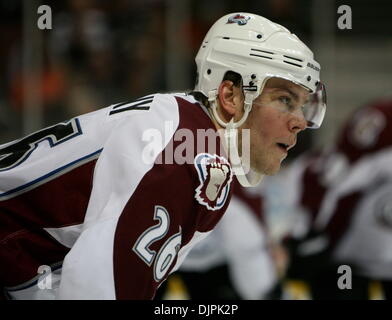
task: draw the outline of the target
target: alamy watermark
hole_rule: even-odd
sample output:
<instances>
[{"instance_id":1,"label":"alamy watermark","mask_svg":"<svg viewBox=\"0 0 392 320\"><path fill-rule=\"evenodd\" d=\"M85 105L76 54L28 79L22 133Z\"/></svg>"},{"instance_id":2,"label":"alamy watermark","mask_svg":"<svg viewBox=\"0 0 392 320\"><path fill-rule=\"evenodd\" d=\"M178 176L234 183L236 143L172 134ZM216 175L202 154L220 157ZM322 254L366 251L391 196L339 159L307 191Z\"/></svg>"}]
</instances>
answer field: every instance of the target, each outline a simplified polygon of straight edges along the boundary
<instances>
[{"instance_id":1,"label":"alamy watermark","mask_svg":"<svg viewBox=\"0 0 392 320\"><path fill-rule=\"evenodd\" d=\"M337 24L337 25L340 30L348 29L352 29L352 10L350 6L348 5L340 5L337 10L337 13L342 15L338 17Z\"/></svg>"},{"instance_id":2,"label":"alamy watermark","mask_svg":"<svg viewBox=\"0 0 392 320\"><path fill-rule=\"evenodd\" d=\"M250 130L246 129L229 131L222 129L217 130L211 129L197 129L195 135L195 131L185 128L175 130L173 121L165 121L163 132L155 128L151 128L144 131L142 135L142 141L147 143L143 149L141 155L143 163L150 164L193 164L196 155L201 153L220 154L225 153L221 142L227 134L231 134L230 141L236 141L233 148L228 147L228 156L231 160L231 164L235 166L240 165L240 163L235 163L237 152L241 157L241 164L245 170L250 168ZM240 137L237 136L240 131Z\"/></svg>"},{"instance_id":3,"label":"alamy watermark","mask_svg":"<svg viewBox=\"0 0 392 320\"><path fill-rule=\"evenodd\" d=\"M350 266L346 265L340 265L338 268L337 272L338 274L342 274L338 279L337 284L338 288L342 290L348 289L352 289L352 271Z\"/></svg>"},{"instance_id":4,"label":"alamy watermark","mask_svg":"<svg viewBox=\"0 0 392 320\"><path fill-rule=\"evenodd\" d=\"M50 6L46 5L42 5L38 7L37 13L39 16L37 21L37 25L40 30L51 29L52 29L52 11Z\"/></svg>"},{"instance_id":5,"label":"alamy watermark","mask_svg":"<svg viewBox=\"0 0 392 320\"><path fill-rule=\"evenodd\" d=\"M43 290L52 289L52 272L51 267L50 267L46 265L42 265L38 268L37 272L40 276L38 278L38 282L37 284L39 289Z\"/></svg>"}]
</instances>

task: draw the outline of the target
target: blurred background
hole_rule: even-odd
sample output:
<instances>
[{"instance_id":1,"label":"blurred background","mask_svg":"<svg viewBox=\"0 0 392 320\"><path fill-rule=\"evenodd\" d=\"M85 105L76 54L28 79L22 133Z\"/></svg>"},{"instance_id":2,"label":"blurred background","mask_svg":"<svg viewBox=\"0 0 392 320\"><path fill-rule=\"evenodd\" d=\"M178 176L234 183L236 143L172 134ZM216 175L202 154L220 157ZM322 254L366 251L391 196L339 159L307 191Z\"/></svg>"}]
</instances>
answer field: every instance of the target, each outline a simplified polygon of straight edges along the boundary
<instances>
[{"instance_id":1,"label":"blurred background","mask_svg":"<svg viewBox=\"0 0 392 320\"><path fill-rule=\"evenodd\" d=\"M131 100L150 93L193 89L195 70L194 58L201 42L210 26L220 17L231 12L250 12L261 15L288 28L310 47L321 66L321 77L327 88L328 109L322 128L316 131L306 130L286 163L290 163L303 151L324 148L335 140L341 127L353 111L373 100L392 96L392 2L388 0L352 0L348 1L328 0L226 0L222 1L198 0L43 0L0 0L0 143L5 143L42 128L84 113L92 111L118 102ZM266 199L265 209L272 238L279 242L287 228L287 204L283 201L286 179L284 175L269 179L263 192ZM36 11L41 4L50 6L52 14L52 30L40 30L36 24L41 15ZM352 11L352 29L340 30L337 25L339 5L349 5ZM291 297L309 298L302 286L293 286ZM182 298L183 291L173 288L171 292L181 292L174 298Z\"/></svg>"},{"instance_id":2,"label":"blurred background","mask_svg":"<svg viewBox=\"0 0 392 320\"><path fill-rule=\"evenodd\" d=\"M326 121L318 132L304 133L301 145L297 145L296 152L327 144L333 139L338 128L351 111L375 97L384 96L392 92L392 3L387 0L324 1L320 0L263 0L259 1L157 0L65 0L61 1L45 0L0 0L0 33L2 41L0 51L0 144L43 127L120 101L132 99L148 93L159 91L178 91L193 88L195 70L194 57L207 30L216 19L229 12L246 11L262 15L287 27L309 45L322 67L322 78L328 89L328 109ZM337 27L338 7L343 4L350 5L353 19L351 30L341 30ZM52 11L52 30L40 30L37 26L38 15L37 8L41 5L49 5Z\"/></svg>"}]
</instances>

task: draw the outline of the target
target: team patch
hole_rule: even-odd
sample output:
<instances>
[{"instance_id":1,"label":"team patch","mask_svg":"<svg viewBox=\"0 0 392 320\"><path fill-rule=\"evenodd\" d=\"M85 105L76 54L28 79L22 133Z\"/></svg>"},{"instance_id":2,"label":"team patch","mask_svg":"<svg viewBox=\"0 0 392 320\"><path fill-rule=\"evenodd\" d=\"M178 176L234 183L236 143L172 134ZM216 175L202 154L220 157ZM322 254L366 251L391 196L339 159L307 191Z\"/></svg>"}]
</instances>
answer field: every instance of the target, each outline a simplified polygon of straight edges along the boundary
<instances>
[{"instance_id":1,"label":"team patch","mask_svg":"<svg viewBox=\"0 0 392 320\"><path fill-rule=\"evenodd\" d=\"M243 15L239 14L237 14L228 18L228 20L227 24L231 24L236 23L241 26L247 24L248 20L250 20L250 17L248 16Z\"/></svg>"},{"instance_id":2,"label":"team patch","mask_svg":"<svg viewBox=\"0 0 392 320\"><path fill-rule=\"evenodd\" d=\"M205 153L201 153L196 156L194 162L195 167L198 173L200 184L196 190L195 197L200 204L205 206L210 210L218 210L223 207L229 194L230 188L230 184L232 180L232 171L229 162L223 157L218 156Z\"/></svg>"}]
</instances>

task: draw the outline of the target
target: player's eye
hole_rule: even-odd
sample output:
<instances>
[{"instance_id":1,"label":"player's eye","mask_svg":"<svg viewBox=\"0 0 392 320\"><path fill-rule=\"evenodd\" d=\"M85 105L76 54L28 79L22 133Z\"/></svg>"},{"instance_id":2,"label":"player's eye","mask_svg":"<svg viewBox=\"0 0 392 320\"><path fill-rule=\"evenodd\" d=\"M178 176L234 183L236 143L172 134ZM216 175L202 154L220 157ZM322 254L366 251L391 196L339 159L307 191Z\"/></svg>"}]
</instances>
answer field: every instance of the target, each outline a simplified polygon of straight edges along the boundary
<instances>
[{"instance_id":1,"label":"player's eye","mask_svg":"<svg viewBox=\"0 0 392 320\"><path fill-rule=\"evenodd\" d=\"M288 96L281 96L278 98L281 103L286 107L288 111L290 111L294 108L292 104L292 99Z\"/></svg>"}]
</instances>

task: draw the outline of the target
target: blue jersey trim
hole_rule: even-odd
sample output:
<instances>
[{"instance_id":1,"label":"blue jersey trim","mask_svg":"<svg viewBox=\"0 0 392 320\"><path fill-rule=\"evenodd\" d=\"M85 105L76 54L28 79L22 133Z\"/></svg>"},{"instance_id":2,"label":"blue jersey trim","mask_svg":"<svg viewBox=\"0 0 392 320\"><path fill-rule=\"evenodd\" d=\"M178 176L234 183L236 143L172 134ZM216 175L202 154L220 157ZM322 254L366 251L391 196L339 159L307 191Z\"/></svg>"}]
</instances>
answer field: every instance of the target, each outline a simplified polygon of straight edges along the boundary
<instances>
[{"instance_id":1,"label":"blue jersey trim","mask_svg":"<svg viewBox=\"0 0 392 320\"><path fill-rule=\"evenodd\" d=\"M67 164L48 173L43 176L36 179L23 185L8 191L4 193L0 194L0 202L2 197L7 197L13 193L17 193L44 180L45 180L54 175L76 164L85 160L93 157L102 152L103 148L100 149L90 154L71 162L71 163Z\"/></svg>"}]
</instances>

